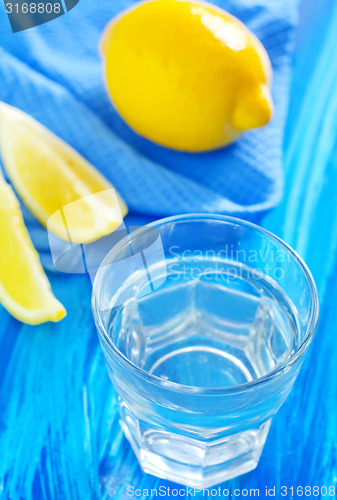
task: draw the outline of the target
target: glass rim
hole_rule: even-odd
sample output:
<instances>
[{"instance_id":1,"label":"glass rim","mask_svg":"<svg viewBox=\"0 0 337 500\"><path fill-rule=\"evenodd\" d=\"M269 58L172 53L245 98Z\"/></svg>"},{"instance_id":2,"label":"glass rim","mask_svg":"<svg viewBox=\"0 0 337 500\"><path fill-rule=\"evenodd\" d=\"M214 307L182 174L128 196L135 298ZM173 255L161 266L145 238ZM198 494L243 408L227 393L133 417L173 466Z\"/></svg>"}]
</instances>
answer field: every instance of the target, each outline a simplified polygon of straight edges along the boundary
<instances>
[{"instance_id":1,"label":"glass rim","mask_svg":"<svg viewBox=\"0 0 337 500\"><path fill-rule=\"evenodd\" d=\"M319 299L316 285L308 266L295 250L280 238L269 231L253 223L235 217L213 214L194 213L173 216L160 219L147 224L124 237L110 250L101 263L98 269L99 270L111 263L123 248L130 245L137 237L151 228L163 226L174 222L200 220L216 222L224 222L250 228L263 234L283 247L293 258L303 272L310 289L312 301L311 312L305 334L300 344L290 358L286 360L264 375L253 380L233 386L215 387L205 387L186 385L163 379L144 370L136 365L125 356L116 346L108 335L101 318L97 305L96 295L100 287L99 275L98 271L94 280L92 294L92 310L95 323L100 336L106 345L122 363L125 368L146 381L168 390L194 395L222 395L245 391L266 383L282 373L304 355L312 341L317 328L319 316Z\"/></svg>"}]
</instances>

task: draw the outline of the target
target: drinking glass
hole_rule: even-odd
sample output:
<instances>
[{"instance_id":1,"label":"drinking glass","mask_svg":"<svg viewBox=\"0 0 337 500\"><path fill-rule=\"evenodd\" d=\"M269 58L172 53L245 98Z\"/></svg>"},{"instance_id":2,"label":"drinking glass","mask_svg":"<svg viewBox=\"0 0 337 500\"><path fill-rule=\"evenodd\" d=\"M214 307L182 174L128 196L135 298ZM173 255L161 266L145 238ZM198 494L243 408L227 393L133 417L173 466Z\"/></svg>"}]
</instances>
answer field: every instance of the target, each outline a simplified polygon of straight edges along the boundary
<instances>
[{"instance_id":1,"label":"drinking glass","mask_svg":"<svg viewBox=\"0 0 337 500\"><path fill-rule=\"evenodd\" d=\"M112 248L97 271L93 288L93 312L110 377L117 393L121 425L144 471L185 485L205 488L254 469L258 463L272 419L290 392L317 326L319 305L315 283L306 265L290 247L271 233L253 224L231 217L197 214L179 216L163 219L130 233Z\"/></svg>"}]
</instances>

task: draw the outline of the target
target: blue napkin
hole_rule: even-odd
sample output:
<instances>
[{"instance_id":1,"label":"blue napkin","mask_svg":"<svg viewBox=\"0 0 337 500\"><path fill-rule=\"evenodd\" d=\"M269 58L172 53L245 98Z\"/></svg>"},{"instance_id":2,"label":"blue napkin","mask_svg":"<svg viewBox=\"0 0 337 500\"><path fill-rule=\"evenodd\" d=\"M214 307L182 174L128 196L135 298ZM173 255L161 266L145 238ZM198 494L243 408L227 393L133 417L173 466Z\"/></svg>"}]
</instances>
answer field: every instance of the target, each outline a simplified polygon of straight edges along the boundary
<instances>
[{"instance_id":1,"label":"blue napkin","mask_svg":"<svg viewBox=\"0 0 337 500\"><path fill-rule=\"evenodd\" d=\"M30 114L72 145L100 170L121 192L131 211L156 217L189 212L204 212L228 214L255 219L279 202L282 194L282 144L286 113L290 71L292 41L298 6L294 0L219 0L214 2L242 20L261 40L268 52L273 66L273 95L276 111L273 121L265 128L247 133L234 144L222 150L205 154L189 154L172 151L153 144L134 133L121 119L113 108L105 91L102 74L102 64L98 49L99 41L103 28L115 14L135 3L129 0L101 0L97 3L90 0L80 0L77 6L63 16L41 26L13 34L4 10L0 14L1 45L0 50L0 99L21 109Z\"/></svg>"}]
</instances>

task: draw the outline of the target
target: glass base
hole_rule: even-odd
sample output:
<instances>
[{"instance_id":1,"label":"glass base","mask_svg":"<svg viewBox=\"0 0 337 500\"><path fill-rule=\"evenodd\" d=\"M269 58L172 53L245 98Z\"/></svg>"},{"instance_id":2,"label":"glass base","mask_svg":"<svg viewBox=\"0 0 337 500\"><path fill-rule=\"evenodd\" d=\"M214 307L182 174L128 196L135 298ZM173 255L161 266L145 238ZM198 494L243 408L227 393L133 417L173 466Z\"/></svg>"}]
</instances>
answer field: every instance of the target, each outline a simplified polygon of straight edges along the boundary
<instances>
[{"instance_id":1,"label":"glass base","mask_svg":"<svg viewBox=\"0 0 337 500\"><path fill-rule=\"evenodd\" d=\"M210 442L192 438L157 429L147 429L141 432L137 422L131 422L130 417L126 420L121 420L121 425L126 437L130 443L144 472L190 487L207 488L255 469L257 465L270 427L271 418L258 428L250 430Z\"/></svg>"}]
</instances>

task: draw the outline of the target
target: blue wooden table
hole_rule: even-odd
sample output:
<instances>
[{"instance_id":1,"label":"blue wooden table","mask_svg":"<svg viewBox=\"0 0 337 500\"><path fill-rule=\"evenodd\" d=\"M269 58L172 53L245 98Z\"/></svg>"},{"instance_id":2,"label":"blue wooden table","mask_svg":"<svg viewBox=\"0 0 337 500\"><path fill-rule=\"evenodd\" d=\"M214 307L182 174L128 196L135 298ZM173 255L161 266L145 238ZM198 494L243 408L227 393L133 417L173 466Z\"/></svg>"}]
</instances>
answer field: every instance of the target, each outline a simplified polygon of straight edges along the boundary
<instances>
[{"instance_id":1,"label":"blue wooden table","mask_svg":"<svg viewBox=\"0 0 337 500\"><path fill-rule=\"evenodd\" d=\"M305 258L317 282L321 304L321 318L316 338L307 356L301 373L290 396L274 420L259 466L255 471L221 485L238 494L235 498L253 498L252 488L259 488L259 497L265 498L266 487L275 489L275 498L297 498L297 486L328 487L327 496L310 494L306 498L336 498L328 488L337 485L337 247L337 2L330 0L305 0L302 6L300 25L297 38L284 152L285 180L285 194L282 204L264 218L263 225L287 241ZM67 308L68 316L63 322L33 328L18 322L1 309L0 314L0 498L14 500L64 499L68 500L127 499L127 486L131 485L142 490L163 486L173 488L177 485L143 474L119 426L114 395L104 364L90 310L91 282L84 276L71 277L54 274L50 277L56 294ZM281 489L287 486L287 496L281 497ZM148 498L144 490L139 498ZM185 497L186 490L177 497ZM201 493L193 498L204 498Z\"/></svg>"}]
</instances>

